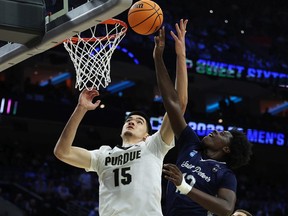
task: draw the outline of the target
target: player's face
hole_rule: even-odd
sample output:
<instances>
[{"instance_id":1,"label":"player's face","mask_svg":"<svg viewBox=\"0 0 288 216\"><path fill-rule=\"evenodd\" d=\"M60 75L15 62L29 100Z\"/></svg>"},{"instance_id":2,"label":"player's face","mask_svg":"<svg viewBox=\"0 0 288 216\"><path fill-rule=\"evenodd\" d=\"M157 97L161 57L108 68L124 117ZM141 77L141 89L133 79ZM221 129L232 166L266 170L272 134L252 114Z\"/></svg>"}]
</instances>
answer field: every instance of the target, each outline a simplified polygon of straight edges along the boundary
<instances>
[{"instance_id":1,"label":"player's face","mask_svg":"<svg viewBox=\"0 0 288 216\"><path fill-rule=\"evenodd\" d=\"M147 135L147 125L146 121L142 116L138 115L132 115L127 118L123 126L121 136L135 136L141 139Z\"/></svg>"},{"instance_id":2,"label":"player's face","mask_svg":"<svg viewBox=\"0 0 288 216\"><path fill-rule=\"evenodd\" d=\"M204 147L215 151L220 150L224 149L223 148L227 149L227 147L229 147L231 137L232 138L233 138L232 134L228 131L222 131L220 132L216 130L213 131L206 136L202 140Z\"/></svg>"}]
</instances>

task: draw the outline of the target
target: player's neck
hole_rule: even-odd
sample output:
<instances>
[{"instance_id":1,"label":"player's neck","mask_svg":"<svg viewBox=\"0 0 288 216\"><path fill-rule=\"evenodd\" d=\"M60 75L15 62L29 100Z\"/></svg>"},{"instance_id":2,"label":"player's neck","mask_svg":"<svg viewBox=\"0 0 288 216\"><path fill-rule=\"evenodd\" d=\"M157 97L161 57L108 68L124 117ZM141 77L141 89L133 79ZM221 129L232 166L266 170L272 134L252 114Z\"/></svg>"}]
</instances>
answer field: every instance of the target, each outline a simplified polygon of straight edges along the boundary
<instances>
[{"instance_id":1,"label":"player's neck","mask_svg":"<svg viewBox=\"0 0 288 216\"><path fill-rule=\"evenodd\" d=\"M219 161L223 161L224 157L224 154L222 152L218 151L212 151L208 149L204 151L204 152L208 158Z\"/></svg>"},{"instance_id":2,"label":"player's neck","mask_svg":"<svg viewBox=\"0 0 288 216\"><path fill-rule=\"evenodd\" d=\"M133 136L124 136L122 139L122 146L125 145L133 145L142 141L143 141L143 138L141 138Z\"/></svg>"}]
</instances>

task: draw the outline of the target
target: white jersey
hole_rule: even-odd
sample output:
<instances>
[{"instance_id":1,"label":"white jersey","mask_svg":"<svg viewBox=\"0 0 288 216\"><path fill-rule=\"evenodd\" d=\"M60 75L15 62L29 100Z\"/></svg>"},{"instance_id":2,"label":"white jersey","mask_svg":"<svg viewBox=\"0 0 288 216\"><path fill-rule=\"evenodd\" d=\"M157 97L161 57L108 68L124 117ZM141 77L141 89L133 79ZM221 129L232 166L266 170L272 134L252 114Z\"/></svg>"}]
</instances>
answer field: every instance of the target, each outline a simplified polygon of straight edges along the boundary
<instances>
[{"instance_id":1,"label":"white jersey","mask_svg":"<svg viewBox=\"0 0 288 216\"><path fill-rule=\"evenodd\" d=\"M148 137L145 142L143 141L128 147L114 147L113 149L109 146L101 146L100 149L91 151L91 166L87 171L94 171L98 173L100 186L99 190L99 210L100 216L158 216L162 215L161 202L161 181L162 169L164 157L167 153L174 145L174 139L170 145L165 144L161 137L160 132L156 132L156 133Z\"/></svg>"}]
</instances>

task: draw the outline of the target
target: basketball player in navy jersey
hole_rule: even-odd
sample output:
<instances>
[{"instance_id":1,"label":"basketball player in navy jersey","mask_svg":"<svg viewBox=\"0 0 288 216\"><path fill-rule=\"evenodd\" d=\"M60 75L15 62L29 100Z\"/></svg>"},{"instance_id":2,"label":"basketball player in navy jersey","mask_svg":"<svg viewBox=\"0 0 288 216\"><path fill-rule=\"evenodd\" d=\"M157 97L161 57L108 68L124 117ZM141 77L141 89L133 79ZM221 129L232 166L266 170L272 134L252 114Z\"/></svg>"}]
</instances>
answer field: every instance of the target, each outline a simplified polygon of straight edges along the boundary
<instances>
[{"instance_id":1,"label":"basketball player in navy jersey","mask_svg":"<svg viewBox=\"0 0 288 216\"><path fill-rule=\"evenodd\" d=\"M167 115L165 115L160 130L152 135L149 134L151 127L149 118L143 113L135 111L129 114L124 123L121 134L122 144L114 147L106 146L102 146L98 149L90 151L83 148L72 145L79 125L87 111L96 109L100 103L100 99L93 103L93 99L99 95L98 91L94 89L89 90L84 89L79 96L78 103L75 109L62 132L54 149L55 156L62 161L73 166L85 169L87 171L93 171L98 173L100 186L99 193L99 211L101 216L162 216L161 195L161 187L163 161L164 157L167 153L174 145L174 134L170 125ZM180 98L187 99L186 92L187 94L187 73L185 53L185 37L187 20L182 20L176 24L178 34L170 33L175 40L175 49L177 57L177 71L176 88ZM187 101L181 100L181 111L183 116L186 108Z\"/></svg>"},{"instance_id":2,"label":"basketball player in navy jersey","mask_svg":"<svg viewBox=\"0 0 288 216\"><path fill-rule=\"evenodd\" d=\"M163 169L164 175L168 182L166 200L166 205L165 216L195 216L220 215L232 215L235 206L237 181L235 175L231 169L237 168L248 163L251 153L251 144L243 133L237 130L225 131L213 131L207 136L200 140L194 131L186 123L180 108L178 95L173 86L165 65L163 59L163 55L165 44L165 31L163 27L159 32L159 35L155 37L154 59L158 86L163 99L163 102L175 135L177 139L176 145L179 149L176 165L172 164L166 164Z\"/></svg>"}]
</instances>

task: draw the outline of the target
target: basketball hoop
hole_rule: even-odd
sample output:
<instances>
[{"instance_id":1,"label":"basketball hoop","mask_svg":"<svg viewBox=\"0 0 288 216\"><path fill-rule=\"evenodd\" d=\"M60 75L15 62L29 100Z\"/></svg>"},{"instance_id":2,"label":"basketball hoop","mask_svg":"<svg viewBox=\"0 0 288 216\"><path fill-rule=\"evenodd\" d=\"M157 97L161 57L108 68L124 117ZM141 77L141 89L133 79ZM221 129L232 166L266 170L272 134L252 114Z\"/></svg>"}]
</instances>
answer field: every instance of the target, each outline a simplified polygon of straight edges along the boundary
<instances>
[{"instance_id":1,"label":"basketball hoop","mask_svg":"<svg viewBox=\"0 0 288 216\"><path fill-rule=\"evenodd\" d=\"M121 20L113 19L109 19L94 26L84 32L79 33L75 36L65 40L63 43L65 48L68 52L73 63L76 73L76 79L75 88L78 88L80 92L84 88L88 89L88 90L95 87L98 91L100 87L106 88L111 81L110 74L110 60L114 51L117 47L120 42L126 34L127 28L127 24Z\"/></svg>"}]
</instances>

